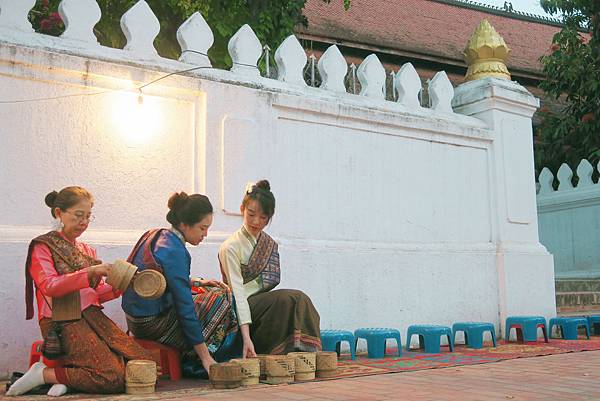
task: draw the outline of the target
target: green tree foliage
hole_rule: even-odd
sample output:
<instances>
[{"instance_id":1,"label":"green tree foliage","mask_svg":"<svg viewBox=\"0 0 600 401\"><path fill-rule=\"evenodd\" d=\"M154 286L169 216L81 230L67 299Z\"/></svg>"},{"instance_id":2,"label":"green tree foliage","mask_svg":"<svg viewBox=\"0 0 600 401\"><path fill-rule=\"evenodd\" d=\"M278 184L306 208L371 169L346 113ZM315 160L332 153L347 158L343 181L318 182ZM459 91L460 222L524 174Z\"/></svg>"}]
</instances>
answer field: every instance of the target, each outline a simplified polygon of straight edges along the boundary
<instances>
[{"instance_id":1,"label":"green tree foliage","mask_svg":"<svg viewBox=\"0 0 600 401\"><path fill-rule=\"evenodd\" d=\"M555 173L561 163L566 162L574 168L581 158L586 158L594 164L600 160L600 0L541 0L542 7L549 13L563 15L564 28L553 37L553 42L548 54L541 58L545 80L539 85L548 95L560 100L564 106L562 110L553 111L546 108L541 108L542 123L537 133L536 146L536 164L539 168L548 165Z\"/></svg>"},{"instance_id":2,"label":"green tree foliage","mask_svg":"<svg viewBox=\"0 0 600 401\"><path fill-rule=\"evenodd\" d=\"M294 27L299 24L306 25L308 19L301 13L307 0L146 0L160 21L161 29L155 43L160 56L177 59L181 50L176 39L176 31L183 22L197 10L201 13L213 31L215 42L208 55L216 68L227 68L232 64L227 51L227 42L243 24L248 23L253 29L262 43L274 48L293 32ZM95 33L102 45L118 48L124 47L125 39L120 28L120 17L139 0L96 0L102 11L102 18L95 28ZM38 0L30 15L30 19L35 29L40 32L57 36L65 29L57 12L60 0ZM348 9L351 0L343 0L344 8ZM331 0L322 0L328 4Z\"/></svg>"}]
</instances>

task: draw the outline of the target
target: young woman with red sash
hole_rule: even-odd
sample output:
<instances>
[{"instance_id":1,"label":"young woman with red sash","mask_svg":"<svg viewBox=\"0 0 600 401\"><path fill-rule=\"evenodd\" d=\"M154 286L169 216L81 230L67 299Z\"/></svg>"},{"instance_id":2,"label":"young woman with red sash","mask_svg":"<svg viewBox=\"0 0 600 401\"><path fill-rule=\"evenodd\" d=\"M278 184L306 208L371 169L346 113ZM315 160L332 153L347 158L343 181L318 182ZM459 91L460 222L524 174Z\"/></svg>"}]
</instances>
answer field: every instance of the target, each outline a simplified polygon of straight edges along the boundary
<instances>
[{"instance_id":1,"label":"young woman with red sash","mask_svg":"<svg viewBox=\"0 0 600 401\"><path fill-rule=\"evenodd\" d=\"M128 327L135 337L152 340L181 350L184 373L198 364L197 372L191 376L202 377L215 362L237 357L239 353L238 327L235 311L232 307L232 294L228 287L220 281L197 279L190 286L191 256L185 244L197 246L203 241L213 220L213 208L206 195L181 192L172 195L168 202L169 211L166 217L167 221L171 224L171 228L152 229L143 234L130 254L129 261L137 266L139 271L150 269L161 271L166 280L167 286L163 295L157 299L143 299L131 289L126 290L122 299L122 307L126 314ZM205 373L199 367L198 361L203 366Z\"/></svg>"}]
</instances>

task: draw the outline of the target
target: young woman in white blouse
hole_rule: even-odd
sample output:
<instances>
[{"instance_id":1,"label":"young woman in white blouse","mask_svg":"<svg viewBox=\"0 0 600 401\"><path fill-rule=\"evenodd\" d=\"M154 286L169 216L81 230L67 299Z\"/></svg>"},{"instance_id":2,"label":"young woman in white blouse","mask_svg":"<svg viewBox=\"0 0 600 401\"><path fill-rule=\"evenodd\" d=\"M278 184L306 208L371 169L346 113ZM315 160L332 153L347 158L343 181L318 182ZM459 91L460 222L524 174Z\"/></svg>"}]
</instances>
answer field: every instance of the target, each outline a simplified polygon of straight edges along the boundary
<instances>
[{"instance_id":1,"label":"young woman in white blouse","mask_svg":"<svg viewBox=\"0 0 600 401\"><path fill-rule=\"evenodd\" d=\"M257 354L285 354L292 351L316 351L321 349L319 322L319 315L308 296L301 291L285 289L272 290L280 281L280 270L278 244L267 234L263 231L272 218L275 208L275 199L267 179L248 186L240 208L243 218L243 225L222 244L219 250L219 258L223 280L232 287L243 343L243 357L251 357Z\"/></svg>"}]
</instances>

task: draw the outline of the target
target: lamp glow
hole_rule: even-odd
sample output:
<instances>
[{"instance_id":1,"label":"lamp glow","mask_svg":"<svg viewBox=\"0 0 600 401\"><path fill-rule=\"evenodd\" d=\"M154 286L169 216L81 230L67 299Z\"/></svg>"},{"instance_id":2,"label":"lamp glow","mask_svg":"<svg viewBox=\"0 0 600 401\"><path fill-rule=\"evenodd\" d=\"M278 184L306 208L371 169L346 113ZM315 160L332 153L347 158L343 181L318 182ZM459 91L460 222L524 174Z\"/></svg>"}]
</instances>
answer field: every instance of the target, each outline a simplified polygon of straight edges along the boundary
<instances>
[{"instance_id":1,"label":"lamp glow","mask_svg":"<svg viewBox=\"0 0 600 401\"><path fill-rule=\"evenodd\" d=\"M161 114L157 99L150 97L144 97L140 89L138 94L127 92L116 92L112 104L113 124L117 132L131 144L138 144L148 140L155 136L161 125Z\"/></svg>"}]
</instances>

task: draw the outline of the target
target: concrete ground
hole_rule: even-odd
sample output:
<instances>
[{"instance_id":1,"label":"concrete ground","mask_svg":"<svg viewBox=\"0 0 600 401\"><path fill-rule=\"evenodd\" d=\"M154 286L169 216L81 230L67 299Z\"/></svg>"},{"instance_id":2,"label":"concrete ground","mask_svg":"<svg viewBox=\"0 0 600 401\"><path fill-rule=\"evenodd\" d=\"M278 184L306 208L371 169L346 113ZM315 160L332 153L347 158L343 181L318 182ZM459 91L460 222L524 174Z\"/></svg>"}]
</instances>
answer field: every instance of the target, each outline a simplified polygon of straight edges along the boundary
<instances>
[{"instance_id":1,"label":"concrete ground","mask_svg":"<svg viewBox=\"0 0 600 401\"><path fill-rule=\"evenodd\" d=\"M230 390L212 390L205 385L197 387L188 381L184 389L158 392L149 396L84 396L80 395L64 396L61 400L175 400L198 401L253 400L262 401L287 400L343 400L347 401L370 400L459 400L463 401L472 400L600 400L600 350L538 357L507 360L500 362L477 365L453 367L334 380L272 386L262 384L255 387ZM29 396L25 397L0 397L1 400L33 400L48 399L44 396ZM168 390L164 385L158 390Z\"/></svg>"}]
</instances>

